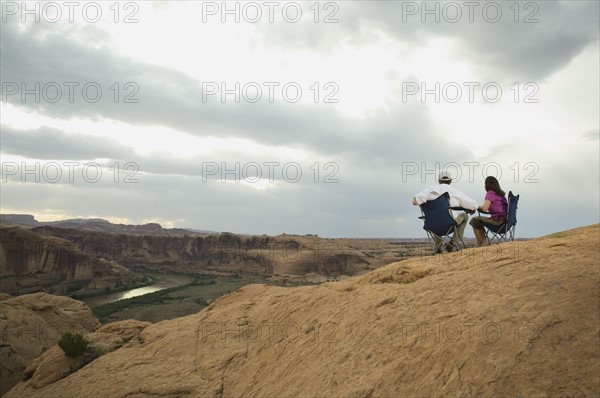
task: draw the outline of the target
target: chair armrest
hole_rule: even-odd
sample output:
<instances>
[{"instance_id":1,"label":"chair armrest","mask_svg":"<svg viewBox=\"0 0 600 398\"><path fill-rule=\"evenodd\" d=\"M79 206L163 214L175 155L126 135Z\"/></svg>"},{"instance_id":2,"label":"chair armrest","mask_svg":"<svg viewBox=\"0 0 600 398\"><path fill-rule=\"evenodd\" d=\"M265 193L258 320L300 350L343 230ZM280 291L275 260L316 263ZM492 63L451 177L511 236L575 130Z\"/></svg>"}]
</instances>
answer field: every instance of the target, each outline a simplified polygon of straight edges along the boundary
<instances>
[{"instance_id":1,"label":"chair armrest","mask_svg":"<svg viewBox=\"0 0 600 398\"><path fill-rule=\"evenodd\" d=\"M504 217L507 217L507 214L502 213L498 212L489 212L478 210L478 212L480 215L483 214L491 216L498 215L500 215Z\"/></svg>"}]
</instances>

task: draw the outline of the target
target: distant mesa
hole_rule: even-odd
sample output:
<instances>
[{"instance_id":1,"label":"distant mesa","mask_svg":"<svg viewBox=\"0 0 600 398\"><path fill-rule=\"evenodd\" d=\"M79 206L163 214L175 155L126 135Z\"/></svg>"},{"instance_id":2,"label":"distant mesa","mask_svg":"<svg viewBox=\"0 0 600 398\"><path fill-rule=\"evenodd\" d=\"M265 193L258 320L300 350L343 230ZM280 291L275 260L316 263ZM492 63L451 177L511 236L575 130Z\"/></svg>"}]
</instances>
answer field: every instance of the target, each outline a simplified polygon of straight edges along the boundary
<instances>
[{"instance_id":1,"label":"distant mesa","mask_svg":"<svg viewBox=\"0 0 600 398\"><path fill-rule=\"evenodd\" d=\"M0 214L0 223L11 224L25 225L32 226L38 226L39 222L35 218L33 215L25 214Z\"/></svg>"},{"instance_id":2,"label":"distant mesa","mask_svg":"<svg viewBox=\"0 0 600 398\"><path fill-rule=\"evenodd\" d=\"M141 225L114 224L107 220L99 218L81 219L70 219L46 222L38 222L33 215L25 214L0 214L0 223L4 225L19 225L32 227L49 226L60 228L72 228L81 230L100 231L109 233L137 235L178 236L194 234L209 234L218 232L205 230L178 228L163 228L159 223L149 223Z\"/></svg>"}]
</instances>

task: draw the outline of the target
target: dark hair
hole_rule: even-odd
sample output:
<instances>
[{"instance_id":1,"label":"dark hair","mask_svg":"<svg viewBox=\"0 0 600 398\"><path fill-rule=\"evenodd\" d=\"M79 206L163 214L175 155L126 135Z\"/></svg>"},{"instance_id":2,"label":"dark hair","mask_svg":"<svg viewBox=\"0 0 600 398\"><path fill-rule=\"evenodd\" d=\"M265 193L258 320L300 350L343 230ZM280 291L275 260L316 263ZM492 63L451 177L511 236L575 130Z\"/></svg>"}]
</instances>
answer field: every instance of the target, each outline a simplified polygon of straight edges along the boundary
<instances>
[{"instance_id":1,"label":"dark hair","mask_svg":"<svg viewBox=\"0 0 600 398\"><path fill-rule=\"evenodd\" d=\"M505 192L501 189L498 181L495 177L491 176L488 176L485 180L485 190L488 191L493 191L500 196L505 196Z\"/></svg>"}]
</instances>

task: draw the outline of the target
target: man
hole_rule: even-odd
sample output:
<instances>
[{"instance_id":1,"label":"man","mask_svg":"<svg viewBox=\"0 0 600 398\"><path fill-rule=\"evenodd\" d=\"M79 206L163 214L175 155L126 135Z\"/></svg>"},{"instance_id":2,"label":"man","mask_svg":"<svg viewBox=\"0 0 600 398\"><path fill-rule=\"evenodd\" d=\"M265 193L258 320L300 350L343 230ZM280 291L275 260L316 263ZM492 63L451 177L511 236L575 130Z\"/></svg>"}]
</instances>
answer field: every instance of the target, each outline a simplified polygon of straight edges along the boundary
<instances>
[{"instance_id":1,"label":"man","mask_svg":"<svg viewBox=\"0 0 600 398\"><path fill-rule=\"evenodd\" d=\"M479 205L476 201L457 189L451 187L452 177L450 173L446 171L439 172L438 180L439 184L431 186L416 194L412 200L412 205L420 205L428 201L434 200L446 192L450 195L450 207L461 207L470 210L468 214L473 214ZM467 224L468 216L464 211L451 210L453 216L457 224L457 233L453 234L450 242L448 246L448 251L452 251L459 247L458 243L463 236L465 228ZM437 252L441 252L438 245L441 245L441 238L435 236L435 241L438 246Z\"/></svg>"}]
</instances>

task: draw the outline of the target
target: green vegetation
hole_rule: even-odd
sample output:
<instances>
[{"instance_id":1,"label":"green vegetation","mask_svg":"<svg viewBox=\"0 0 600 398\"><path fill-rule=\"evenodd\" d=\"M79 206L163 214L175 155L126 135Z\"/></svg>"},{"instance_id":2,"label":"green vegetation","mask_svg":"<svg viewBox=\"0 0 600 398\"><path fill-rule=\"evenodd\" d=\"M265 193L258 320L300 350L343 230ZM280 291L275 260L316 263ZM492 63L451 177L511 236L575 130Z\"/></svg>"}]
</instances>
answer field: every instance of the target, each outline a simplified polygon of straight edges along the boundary
<instances>
[{"instance_id":1,"label":"green vegetation","mask_svg":"<svg viewBox=\"0 0 600 398\"><path fill-rule=\"evenodd\" d=\"M362 252L365 256L370 258L374 258L379 255L383 254L383 252L379 251L362 251Z\"/></svg>"},{"instance_id":2,"label":"green vegetation","mask_svg":"<svg viewBox=\"0 0 600 398\"><path fill-rule=\"evenodd\" d=\"M75 333L65 332L62 336L58 344L60 348L64 351L65 355L72 357L78 357L82 355L87 347L88 342L81 333Z\"/></svg>"},{"instance_id":3,"label":"green vegetation","mask_svg":"<svg viewBox=\"0 0 600 398\"><path fill-rule=\"evenodd\" d=\"M127 299L120 300L93 308L93 313L103 324L110 322L127 319L134 319L144 321L157 322L196 313L208 305L207 300L213 300L223 295L234 291L245 285L253 283L267 283L266 276L259 274L238 274L223 276L199 274L194 276L194 280L190 283Z\"/></svg>"}]
</instances>

